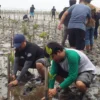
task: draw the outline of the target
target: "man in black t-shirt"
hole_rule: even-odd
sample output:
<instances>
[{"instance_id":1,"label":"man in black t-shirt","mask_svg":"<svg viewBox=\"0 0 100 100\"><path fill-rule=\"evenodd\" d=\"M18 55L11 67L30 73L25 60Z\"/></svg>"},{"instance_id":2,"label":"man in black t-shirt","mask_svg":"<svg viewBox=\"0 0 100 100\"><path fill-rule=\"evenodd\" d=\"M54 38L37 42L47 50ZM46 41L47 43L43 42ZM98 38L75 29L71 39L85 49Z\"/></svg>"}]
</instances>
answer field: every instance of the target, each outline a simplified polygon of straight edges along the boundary
<instances>
[{"instance_id":1,"label":"man in black t-shirt","mask_svg":"<svg viewBox=\"0 0 100 100\"><path fill-rule=\"evenodd\" d=\"M22 77L27 74L29 73L28 70L30 68L36 68L41 76L42 77L44 77L44 63L45 65L44 52L42 48L41 48L37 45L33 43L31 43L27 41L26 40L24 36L25 35L20 34L16 34L14 37L13 41L15 49L15 56L14 63L13 72L13 76L12 74L13 82L12 80L9 84L9 86L16 85L17 85L20 80L21 82ZM21 72L19 76L17 78L16 75L18 70L22 71Z\"/></svg>"}]
</instances>

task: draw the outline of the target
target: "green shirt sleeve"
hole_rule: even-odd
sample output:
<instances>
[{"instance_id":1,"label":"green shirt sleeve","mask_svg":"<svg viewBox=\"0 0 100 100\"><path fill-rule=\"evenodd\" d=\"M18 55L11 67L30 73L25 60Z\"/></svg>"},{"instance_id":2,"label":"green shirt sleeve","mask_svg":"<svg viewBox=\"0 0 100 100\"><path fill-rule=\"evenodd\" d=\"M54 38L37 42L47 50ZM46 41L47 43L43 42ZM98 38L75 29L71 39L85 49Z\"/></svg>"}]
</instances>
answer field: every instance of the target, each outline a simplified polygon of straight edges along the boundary
<instances>
[{"instance_id":1,"label":"green shirt sleeve","mask_svg":"<svg viewBox=\"0 0 100 100\"><path fill-rule=\"evenodd\" d=\"M77 53L77 52L70 50L65 51L66 53L66 55L68 59L68 63L69 67L68 76L60 85L60 87L64 89L65 88L66 88L73 83L76 79L78 75L78 69L79 65L80 57Z\"/></svg>"},{"instance_id":2,"label":"green shirt sleeve","mask_svg":"<svg viewBox=\"0 0 100 100\"><path fill-rule=\"evenodd\" d=\"M49 88L54 88L54 84L56 79L57 71L57 65L53 60L52 63L51 69L49 73Z\"/></svg>"}]
</instances>

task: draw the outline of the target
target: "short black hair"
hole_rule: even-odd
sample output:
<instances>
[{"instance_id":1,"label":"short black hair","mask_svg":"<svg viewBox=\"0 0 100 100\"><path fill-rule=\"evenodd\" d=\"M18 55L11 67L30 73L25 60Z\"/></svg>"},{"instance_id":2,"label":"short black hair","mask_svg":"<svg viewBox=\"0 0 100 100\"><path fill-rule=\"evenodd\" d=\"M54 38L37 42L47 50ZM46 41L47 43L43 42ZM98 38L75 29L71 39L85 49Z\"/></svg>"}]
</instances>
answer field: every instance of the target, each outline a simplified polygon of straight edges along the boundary
<instances>
[{"instance_id":1,"label":"short black hair","mask_svg":"<svg viewBox=\"0 0 100 100\"><path fill-rule=\"evenodd\" d=\"M47 47L51 49L52 50L52 54L57 54L58 50L63 51L64 47L63 49L63 46L56 42L49 42L44 49L44 51L45 57L49 57L50 55L47 53L46 48Z\"/></svg>"},{"instance_id":2,"label":"short black hair","mask_svg":"<svg viewBox=\"0 0 100 100\"><path fill-rule=\"evenodd\" d=\"M76 4L76 0L70 0L69 3L71 7L73 5Z\"/></svg>"},{"instance_id":3,"label":"short black hair","mask_svg":"<svg viewBox=\"0 0 100 100\"><path fill-rule=\"evenodd\" d=\"M82 0L88 3L91 3L92 0Z\"/></svg>"}]
</instances>

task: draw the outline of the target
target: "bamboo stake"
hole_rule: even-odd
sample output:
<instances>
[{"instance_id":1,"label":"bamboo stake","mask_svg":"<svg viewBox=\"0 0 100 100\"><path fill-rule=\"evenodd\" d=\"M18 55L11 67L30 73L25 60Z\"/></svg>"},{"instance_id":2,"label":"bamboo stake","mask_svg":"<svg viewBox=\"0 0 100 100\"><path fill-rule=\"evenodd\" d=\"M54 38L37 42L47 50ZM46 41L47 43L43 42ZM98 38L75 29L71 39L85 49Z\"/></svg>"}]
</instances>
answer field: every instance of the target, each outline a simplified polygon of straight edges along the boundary
<instances>
[{"instance_id":1,"label":"bamboo stake","mask_svg":"<svg viewBox=\"0 0 100 100\"><path fill-rule=\"evenodd\" d=\"M49 61L46 57L45 60L46 58L45 71L45 100L52 100L52 98L49 98L48 93L48 68L50 65Z\"/></svg>"},{"instance_id":2,"label":"bamboo stake","mask_svg":"<svg viewBox=\"0 0 100 100\"><path fill-rule=\"evenodd\" d=\"M8 74L8 84L10 81L10 54L8 54L8 68L7 66L8 70L7 68Z\"/></svg>"}]
</instances>

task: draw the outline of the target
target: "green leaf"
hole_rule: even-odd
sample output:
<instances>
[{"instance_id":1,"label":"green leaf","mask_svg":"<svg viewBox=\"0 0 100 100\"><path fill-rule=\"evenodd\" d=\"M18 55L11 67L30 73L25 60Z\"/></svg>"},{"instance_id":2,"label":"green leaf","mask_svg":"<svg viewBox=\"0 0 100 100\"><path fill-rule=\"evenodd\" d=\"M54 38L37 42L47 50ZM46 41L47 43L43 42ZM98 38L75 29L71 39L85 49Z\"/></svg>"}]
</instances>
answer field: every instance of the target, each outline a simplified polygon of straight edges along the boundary
<instances>
[{"instance_id":1,"label":"green leaf","mask_svg":"<svg viewBox=\"0 0 100 100\"><path fill-rule=\"evenodd\" d=\"M14 62L14 53L11 53L9 57L10 62L13 64Z\"/></svg>"},{"instance_id":2,"label":"green leaf","mask_svg":"<svg viewBox=\"0 0 100 100\"><path fill-rule=\"evenodd\" d=\"M43 33L39 34L39 37L44 38L45 38L49 35L45 32L41 32Z\"/></svg>"},{"instance_id":3,"label":"green leaf","mask_svg":"<svg viewBox=\"0 0 100 100\"><path fill-rule=\"evenodd\" d=\"M55 78L56 74L52 75L49 71L49 79L52 80Z\"/></svg>"},{"instance_id":4,"label":"green leaf","mask_svg":"<svg viewBox=\"0 0 100 100\"><path fill-rule=\"evenodd\" d=\"M46 45L46 50L47 54L51 55L52 53L52 49L47 46Z\"/></svg>"},{"instance_id":5,"label":"green leaf","mask_svg":"<svg viewBox=\"0 0 100 100\"><path fill-rule=\"evenodd\" d=\"M39 26L40 25L37 24L33 25L33 29L37 29Z\"/></svg>"}]
</instances>

